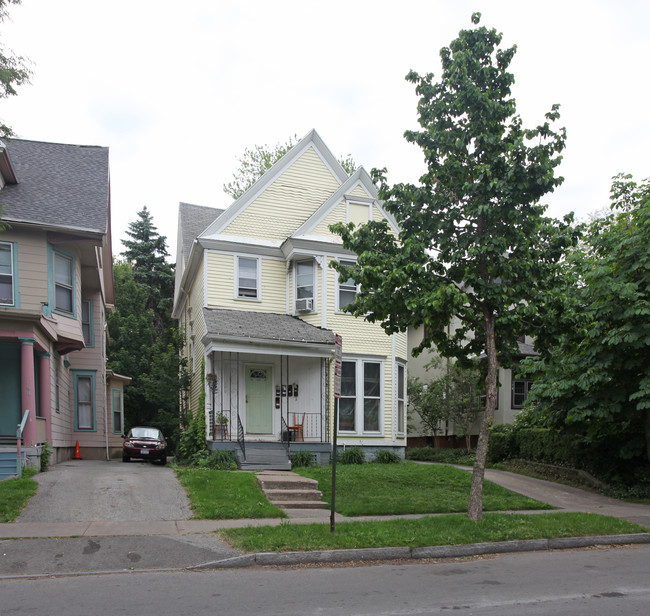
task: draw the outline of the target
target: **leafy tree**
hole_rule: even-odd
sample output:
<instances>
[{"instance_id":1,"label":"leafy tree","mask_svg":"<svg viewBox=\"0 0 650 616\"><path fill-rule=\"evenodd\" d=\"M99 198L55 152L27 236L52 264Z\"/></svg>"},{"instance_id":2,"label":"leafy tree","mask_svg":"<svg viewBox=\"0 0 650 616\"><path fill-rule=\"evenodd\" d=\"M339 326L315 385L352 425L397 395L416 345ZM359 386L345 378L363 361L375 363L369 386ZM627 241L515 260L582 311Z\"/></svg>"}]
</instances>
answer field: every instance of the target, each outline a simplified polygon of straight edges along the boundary
<instances>
[{"instance_id":1,"label":"leafy tree","mask_svg":"<svg viewBox=\"0 0 650 616\"><path fill-rule=\"evenodd\" d=\"M14 55L12 51L7 49L0 43L0 98L7 98L17 94L16 87L28 83L32 72L26 68L25 59L19 56ZM8 5L13 4L20 4L22 0L0 0L0 22L4 22L8 17ZM12 129L2 122L0 122L0 138L4 138L13 135Z\"/></svg>"},{"instance_id":2,"label":"leafy tree","mask_svg":"<svg viewBox=\"0 0 650 616\"><path fill-rule=\"evenodd\" d=\"M545 322L540 313L547 294L556 286L556 267L572 237L569 217L564 224L545 217L540 198L563 181L553 173L560 161L565 137L564 129L554 132L550 124L560 117L555 104L540 127L524 130L510 91L515 78L507 70L517 48L499 49L502 36L493 29L478 27L460 32L458 38L441 50L442 76L436 84L432 74L421 76L411 70L406 79L417 86L420 131L406 131L405 139L422 147L428 167L419 184L387 184L384 170L372 170L386 209L393 214L401 228L397 238L384 221L372 221L360 227L340 224L332 228L342 236L344 246L359 255L353 267L332 264L345 277L353 277L362 289L347 311L382 325L388 334L425 324L427 333L416 354L431 346L466 366L474 356L487 356L485 411L480 430L468 510L470 520L482 518L482 490L489 431L496 405L498 359L508 367L517 351L517 338ZM454 317L459 326L449 335L446 328ZM475 12L471 20L478 25L481 15Z\"/></svg>"},{"instance_id":3,"label":"leafy tree","mask_svg":"<svg viewBox=\"0 0 650 616\"><path fill-rule=\"evenodd\" d=\"M16 87L28 83L32 72L26 68L24 59L20 56L16 56L9 50L7 50L0 42L0 99L16 95ZM8 17L8 4L20 4L22 0L0 0L0 23L5 21ZM0 138L6 138L12 136L13 132L9 126L0 121ZM0 232L6 230L6 226L0 222ZM2 219L3 211L3 207L0 202L0 220Z\"/></svg>"},{"instance_id":4,"label":"leafy tree","mask_svg":"<svg viewBox=\"0 0 650 616\"><path fill-rule=\"evenodd\" d=\"M243 155L238 157L239 169L233 175L233 180L223 186L223 190L234 199L238 198L249 188L277 161L289 151L299 139L295 135L282 144L278 143L272 148L267 145L257 145L252 148L246 148ZM357 167L350 154L349 156L340 158L339 162L348 174L352 174Z\"/></svg>"},{"instance_id":5,"label":"leafy tree","mask_svg":"<svg viewBox=\"0 0 650 616\"><path fill-rule=\"evenodd\" d=\"M619 175L613 181L611 212L605 217L593 220L588 226L584 241L568 260L565 273L567 302L564 313L560 316L561 328L555 343L543 357L528 359L526 368L538 375L528 402L543 424L572 433L575 437L606 453L606 460L638 460L640 456L650 462L650 245L650 179L638 184L628 175Z\"/></svg>"},{"instance_id":6,"label":"leafy tree","mask_svg":"<svg viewBox=\"0 0 650 616\"><path fill-rule=\"evenodd\" d=\"M424 384L418 379L410 379L408 384L409 404L419 415L424 428L435 437L440 427L440 422L453 422L456 436L465 436L467 449L470 452L471 429L481 410L480 401L481 388L480 383L481 376L479 370L473 366L468 368L462 366L458 363L448 363L445 371Z\"/></svg>"},{"instance_id":7,"label":"leafy tree","mask_svg":"<svg viewBox=\"0 0 650 616\"><path fill-rule=\"evenodd\" d=\"M444 396L445 391L444 384L441 379L435 379L425 383L416 378L409 377L407 386L409 405L409 412L412 410L416 412L420 418L421 424L426 434L434 437L434 448L435 446L435 439L440 429L440 424L447 419L448 411L445 401Z\"/></svg>"}]
</instances>

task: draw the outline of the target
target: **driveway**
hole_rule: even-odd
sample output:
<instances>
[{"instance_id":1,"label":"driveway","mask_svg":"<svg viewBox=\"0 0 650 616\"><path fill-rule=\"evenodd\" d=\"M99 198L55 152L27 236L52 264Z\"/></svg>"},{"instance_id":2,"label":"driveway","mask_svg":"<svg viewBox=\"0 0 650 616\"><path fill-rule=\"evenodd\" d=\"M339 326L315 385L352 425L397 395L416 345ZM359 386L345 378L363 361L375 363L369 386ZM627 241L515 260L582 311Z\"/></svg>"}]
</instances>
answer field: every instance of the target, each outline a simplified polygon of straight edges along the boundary
<instances>
[{"instance_id":1,"label":"driveway","mask_svg":"<svg viewBox=\"0 0 650 616\"><path fill-rule=\"evenodd\" d=\"M52 466L46 473L40 473L34 477L39 483L38 491L15 522L77 522L102 520L119 521L152 521L187 520L192 516L189 502L184 491L171 468L144 462L125 464L120 461L73 460Z\"/></svg>"}]
</instances>

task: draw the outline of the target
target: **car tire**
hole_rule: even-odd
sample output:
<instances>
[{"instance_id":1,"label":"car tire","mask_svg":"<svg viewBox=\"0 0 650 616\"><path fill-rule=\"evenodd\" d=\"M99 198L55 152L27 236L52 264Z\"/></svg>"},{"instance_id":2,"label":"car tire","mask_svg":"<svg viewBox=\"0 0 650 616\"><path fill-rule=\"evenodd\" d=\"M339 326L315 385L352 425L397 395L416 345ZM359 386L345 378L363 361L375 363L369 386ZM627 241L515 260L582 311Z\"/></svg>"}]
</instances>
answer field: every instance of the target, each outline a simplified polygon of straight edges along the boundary
<instances>
[{"instance_id":1,"label":"car tire","mask_svg":"<svg viewBox=\"0 0 650 616\"><path fill-rule=\"evenodd\" d=\"M125 455L123 455L122 458L123 463L127 463L130 462L130 457Z\"/></svg>"}]
</instances>

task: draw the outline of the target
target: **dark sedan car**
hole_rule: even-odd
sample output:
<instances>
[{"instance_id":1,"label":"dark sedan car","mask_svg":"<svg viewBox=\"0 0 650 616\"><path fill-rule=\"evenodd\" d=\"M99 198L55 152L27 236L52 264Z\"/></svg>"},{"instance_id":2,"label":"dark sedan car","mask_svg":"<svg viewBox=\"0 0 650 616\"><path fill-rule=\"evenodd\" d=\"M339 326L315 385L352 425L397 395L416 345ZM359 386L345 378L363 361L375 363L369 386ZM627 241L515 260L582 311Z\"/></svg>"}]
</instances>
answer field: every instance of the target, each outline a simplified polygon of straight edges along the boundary
<instances>
[{"instance_id":1,"label":"dark sedan car","mask_svg":"<svg viewBox=\"0 0 650 616\"><path fill-rule=\"evenodd\" d=\"M129 430L128 434L123 436L124 440L123 447L123 462L129 462L131 458L158 460L162 465L166 464L167 446L165 439L161 431L155 428L147 427L134 427Z\"/></svg>"}]
</instances>

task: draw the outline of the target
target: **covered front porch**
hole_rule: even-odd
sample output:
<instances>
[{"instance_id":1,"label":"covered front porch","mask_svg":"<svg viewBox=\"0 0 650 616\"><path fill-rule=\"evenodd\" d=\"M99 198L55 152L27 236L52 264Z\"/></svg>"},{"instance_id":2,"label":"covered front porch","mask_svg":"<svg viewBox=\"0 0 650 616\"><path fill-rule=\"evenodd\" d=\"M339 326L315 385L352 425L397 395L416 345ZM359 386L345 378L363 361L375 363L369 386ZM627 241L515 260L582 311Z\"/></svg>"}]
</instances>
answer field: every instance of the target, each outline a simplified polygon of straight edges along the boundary
<instances>
[{"instance_id":1,"label":"covered front porch","mask_svg":"<svg viewBox=\"0 0 650 616\"><path fill-rule=\"evenodd\" d=\"M285 315L210 309L204 309L209 332L204 338L206 375L206 400L205 405L208 446L212 449L227 449L235 452L244 467L254 459L257 466L270 464L276 467L286 465L290 454L299 449L311 450L319 460L329 461L329 411L330 407L329 376L330 359L334 345L334 336L331 331L312 326L297 318Z\"/></svg>"}]
</instances>

